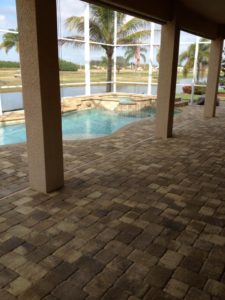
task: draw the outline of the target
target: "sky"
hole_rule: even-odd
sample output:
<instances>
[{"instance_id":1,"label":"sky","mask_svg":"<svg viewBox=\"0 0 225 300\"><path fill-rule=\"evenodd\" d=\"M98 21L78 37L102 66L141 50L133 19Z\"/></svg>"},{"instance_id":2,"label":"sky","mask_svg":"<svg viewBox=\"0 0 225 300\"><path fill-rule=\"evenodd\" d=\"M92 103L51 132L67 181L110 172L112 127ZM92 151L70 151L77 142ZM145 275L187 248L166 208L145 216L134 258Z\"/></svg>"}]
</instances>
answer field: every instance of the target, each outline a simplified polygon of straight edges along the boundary
<instances>
[{"instance_id":1,"label":"sky","mask_svg":"<svg viewBox=\"0 0 225 300\"><path fill-rule=\"evenodd\" d=\"M68 17L73 16L83 16L86 3L79 0L57 0L58 22L58 35L65 36L69 36L71 33L66 29L65 25L65 21ZM16 8L15 0L0 0L0 30L17 29ZM69 46L64 46L59 48L59 57L63 59L77 63L84 64L84 52L82 48L76 48ZM0 60L6 60L19 61L19 56L13 48L6 54L4 50L0 50ZM186 41L195 42L195 36L187 33L181 32L181 42ZM101 51L91 50L91 59L93 60L100 59L104 54L104 50ZM180 45L180 52L184 51L187 47L187 45ZM120 49L118 51L118 55L124 55L124 50ZM4 33L0 32L0 44L2 40L2 37ZM155 37L159 41L160 37L159 35ZM149 51L146 52L146 58L149 54ZM155 57L157 52L155 48Z\"/></svg>"},{"instance_id":2,"label":"sky","mask_svg":"<svg viewBox=\"0 0 225 300\"><path fill-rule=\"evenodd\" d=\"M15 0L0 0L0 29L13 29L17 28L16 11L16 9ZM13 60L18 61L19 59L19 57L17 53L13 50L7 55L3 50L0 50L0 60ZM0 43L2 40L2 35L3 35L0 31Z\"/></svg>"}]
</instances>

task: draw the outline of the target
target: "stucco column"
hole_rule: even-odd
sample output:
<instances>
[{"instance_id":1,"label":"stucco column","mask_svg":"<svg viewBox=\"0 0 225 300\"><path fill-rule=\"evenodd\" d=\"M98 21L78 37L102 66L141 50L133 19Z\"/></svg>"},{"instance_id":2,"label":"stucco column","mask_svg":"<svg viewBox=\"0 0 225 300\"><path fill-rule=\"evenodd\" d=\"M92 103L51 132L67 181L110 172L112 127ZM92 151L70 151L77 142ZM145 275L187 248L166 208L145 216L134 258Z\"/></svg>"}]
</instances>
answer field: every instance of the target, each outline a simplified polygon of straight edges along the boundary
<instances>
[{"instance_id":1,"label":"stucco column","mask_svg":"<svg viewBox=\"0 0 225 300\"><path fill-rule=\"evenodd\" d=\"M176 87L177 69L178 59L180 30L175 20L162 26L161 37L160 59L159 78L158 90L157 101L156 124L156 137L165 139L172 136L174 107Z\"/></svg>"},{"instance_id":2,"label":"stucco column","mask_svg":"<svg viewBox=\"0 0 225 300\"><path fill-rule=\"evenodd\" d=\"M204 111L204 117L208 118L215 117L216 105L217 94L218 88L219 75L221 66L221 61L223 45L223 39L221 38L217 38L219 39L212 40L211 44L209 62L209 67L207 83L206 92Z\"/></svg>"},{"instance_id":3,"label":"stucco column","mask_svg":"<svg viewBox=\"0 0 225 300\"><path fill-rule=\"evenodd\" d=\"M23 91L27 136L27 145L29 169L29 177L31 187L42 192L50 192L59 188L63 185L63 164L62 145L61 122L60 90L59 85L58 58L57 33L56 10L56 0L17 0L17 10L19 34L21 67Z\"/></svg>"}]
</instances>

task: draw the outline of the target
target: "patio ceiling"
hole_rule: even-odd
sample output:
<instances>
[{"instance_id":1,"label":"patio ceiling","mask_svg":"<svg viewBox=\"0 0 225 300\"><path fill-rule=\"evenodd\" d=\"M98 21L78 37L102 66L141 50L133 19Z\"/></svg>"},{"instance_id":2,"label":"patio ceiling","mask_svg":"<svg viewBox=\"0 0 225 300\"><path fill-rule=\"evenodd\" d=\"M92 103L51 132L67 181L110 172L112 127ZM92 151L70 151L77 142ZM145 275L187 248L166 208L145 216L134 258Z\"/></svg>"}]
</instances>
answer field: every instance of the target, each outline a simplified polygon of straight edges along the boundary
<instances>
[{"instance_id":1,"label":"patio ceiling","mask_svg":"<svg viewBox=\"0 0 225 300\"><path fill-rule=\"evenodd\" d=\"M225 24L225 1L223 0L179 0L184 3L184 5L196 12L213 21L217 23Z\"/></svg>"},{"instance_id":2,"label":"patio ceiling","mask_svg":"<svg viewBox=\"0 0 225 300\"><path fill-rule=\"evenodd\" d=\"M89 2L101 5L106 5L118 10L159 23L166 23L176 17L179 25L181 29L213 40L219 36L225 37L225 0L213 0L215 1L207 0L141 0L137 1L129 0L89 0Z\"/></svg>"}]
</instances>

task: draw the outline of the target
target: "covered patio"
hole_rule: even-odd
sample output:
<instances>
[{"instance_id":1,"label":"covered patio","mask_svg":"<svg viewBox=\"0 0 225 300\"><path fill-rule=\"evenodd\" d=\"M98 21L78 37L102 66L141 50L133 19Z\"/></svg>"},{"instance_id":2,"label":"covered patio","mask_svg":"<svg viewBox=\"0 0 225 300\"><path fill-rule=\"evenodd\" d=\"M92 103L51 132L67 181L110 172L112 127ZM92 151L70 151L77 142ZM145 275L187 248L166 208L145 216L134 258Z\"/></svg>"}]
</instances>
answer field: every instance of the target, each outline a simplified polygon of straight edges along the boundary
<instances>
[{"instance_id":1,"label":"covered patio","mask_svg":"<svg viewBox=\"0 0 225 300\"><path fill-rule=\"evenodd\" d=\"M65 188L50 194L39 193L28 187L26 149L24 145L1 148L1 156L5 158L1 173L1 223L0 270L1 299L89 299L224 299L225 291L224 267L225 263L225 219L224 214L225 206L224 161L225 141L223 136L225 111L222 107L218 109L218 115L215 119L207 120L202 119L202 107L185 107L175 118L174 139L162 140L154 138L154 124L150 121L141 121L128 126L110 137L97 140L64 143L65 179Z\"/></svg>"},{"instance_id":2,"label":"covered patio","mask_svg":"<svg viewBox=\"0 0 225 300\"><path fill-rule=\"evenodd\" d=\"M58 56L56 1L31 1L17 0L17 12L19 35L21 68L24 106L26 123L28 159L30 187L42 192L51 192L60 188L64 185L64 175L62 141L61 109L60 96ZM216 102L219 76L225 31L224 12L225 8L223 3L219 0L212 5L211 1L204 2L204 9L202 9L202 1L198 1L196 5L194 1L151 1L151 5L147 6L144 0L137 4L120 1L93 1L97 4L106 5L112 8L162 24L160 54L160 60L157 101L155 137L166 139L173 136L173 121L178 61L180 31L184 30L201 36L211 40L211 44L204 112L204 117L211 118L215 116ZM90 52L89 43L85 43L85 52ZM84 27L88 27L89 18L85 18ZM91 66L85 61L85 72ZM84 38L89 39L88 30Z\"/></svg>"},{"instance_id":3,"label":"covered patio","mask_svg":"<svg viewBox=\"0 0 225 300\"><path fill-rule=\"evenodd\" d=\"M162 24L159 79L156 121L145 120L134 123L105 138L82 141L66 141L62 143L60 97L58 71L56 1L17 0L22 79L27 133L27 145L1 146L0 237L0 299L44 299L48 300L61 299L130 299L146 299L157 300L164 299L207 300L225 299L225 184L224 180L225 148L224 129L225 109L223 105L215 111L223 41L225 36L224 2L214 1L212 10L211 1L128 1L94 1ZM180 29L212 39L205 104L204 108L193 106L181 108L181 112L174 116L174 106Z\"/></svg>"}]
</instances>

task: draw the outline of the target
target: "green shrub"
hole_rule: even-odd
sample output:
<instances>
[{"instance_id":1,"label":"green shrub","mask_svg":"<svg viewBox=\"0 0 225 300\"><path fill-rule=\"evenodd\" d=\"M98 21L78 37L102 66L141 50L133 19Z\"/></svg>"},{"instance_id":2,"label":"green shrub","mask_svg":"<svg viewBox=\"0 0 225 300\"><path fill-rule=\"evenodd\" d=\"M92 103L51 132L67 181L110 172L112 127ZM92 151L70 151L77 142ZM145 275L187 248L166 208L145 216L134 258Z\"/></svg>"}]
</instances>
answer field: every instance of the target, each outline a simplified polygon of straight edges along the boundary
<instances>
[{"instance_id":1,"label":"green shrub","mask_svg":"<svg viewBox=\"0 0 225 300\"><path fill-rule=\"evenodd\" d=\"M20 64L19 62L11 61L0 61L0 68L20 68Z\"/></svg>"},{"instance_id":2,"label":"green shrub","mask_svg":"<svg viewBox=\"0 0 225 300\"><path fill-rule=\"evenodd\" d=\"M221 87L221 88L225 89L225 75L221 76L219 78L219 83Z\"/></svg>"},{"instance_id":3,"label":"green shrub","mask_svg":"<svg viewBox=\"0 0 225 300\"><path fill-rule=\"evenodd\" d=\"M59 59L59 67L60 71L78 71L79 67L80 66L76 64L65 60Z\"/></svg>"},{"instance_id":4,"label":"green shrub","mask_svg":"<svg viewBox=\"0 0 225 300\"><path fill-rule=\"evenodd\" d=\"M194 93L196 95L204 95L206 92L206 87L204 86L195 86Z\"/></svg>"}]
</instances>

